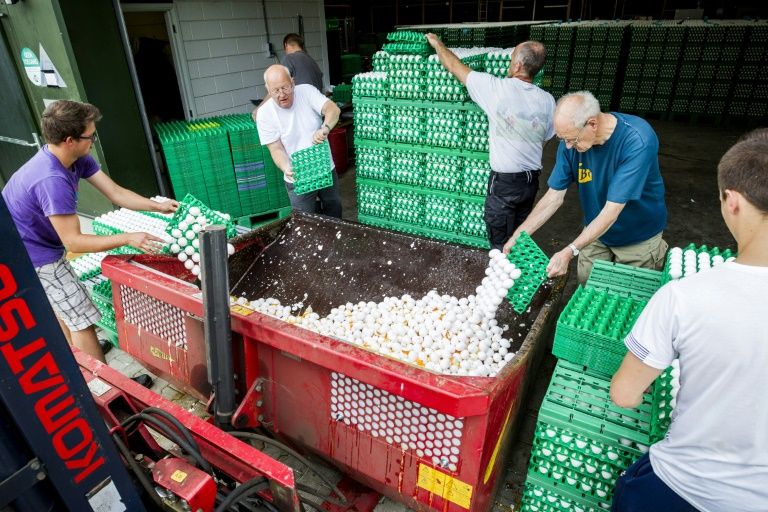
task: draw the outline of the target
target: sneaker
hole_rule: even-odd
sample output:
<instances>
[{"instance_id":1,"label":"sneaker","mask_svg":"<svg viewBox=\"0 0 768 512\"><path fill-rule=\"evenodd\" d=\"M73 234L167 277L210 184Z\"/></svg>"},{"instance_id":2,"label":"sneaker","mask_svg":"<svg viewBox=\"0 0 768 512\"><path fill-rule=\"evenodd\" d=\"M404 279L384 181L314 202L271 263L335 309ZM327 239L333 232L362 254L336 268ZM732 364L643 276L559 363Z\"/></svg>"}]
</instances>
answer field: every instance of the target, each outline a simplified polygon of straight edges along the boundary
<instances>
[{"instance_id":1,"label":"sneaker","mask_svg":"<svg viewBox=\"0 0 768 512\"><path fill-rule=\"evenodd\" d=\"M113 347L113 344L107 340L105 339L100 339L98 341L102 352L105 356Z\"/></svg>"},{"instance_id":2,"label":"sneaker","mask_svg":"<svg viewBox=\"0 0 768 512\"><path fill-rule=\"evenodd\" d=\"M142 374L130 379L148 389L153 385L153 380L148 374Z\"/></svg>"}]
</instances>

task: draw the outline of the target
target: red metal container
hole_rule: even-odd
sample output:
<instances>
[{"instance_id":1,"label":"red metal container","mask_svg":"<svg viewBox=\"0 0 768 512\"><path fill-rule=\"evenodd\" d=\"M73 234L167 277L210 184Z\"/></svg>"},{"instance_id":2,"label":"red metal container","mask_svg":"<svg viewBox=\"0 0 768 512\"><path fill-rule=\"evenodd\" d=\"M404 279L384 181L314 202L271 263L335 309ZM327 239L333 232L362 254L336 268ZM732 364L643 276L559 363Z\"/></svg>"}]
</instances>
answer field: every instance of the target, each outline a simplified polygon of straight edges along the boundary
<instances>
[{"instance_id":1,"label":"red metal container","mask_svg":"<svg viewBox=\"0 0 768 512\"><path fill-rule=\"evenodd\" d=\"M329 459L351 477L388 496L418 510L489 511L527 385L538 362L556 316L563 280L539 290L527 318L530 328L515 357L496 377L486 378L439 375L243 308L232 308L233 343L239 362L235 371L243 400L234 420L237 426L261 425ZM190 278L178 262L165 263L167 276L157 271L146 257L110 257L103 261L103 274L112 280L117 326L122 345L128 352L187 389L203 393L201 376L205 371L205 355L201 326L202 306L200 290L177 277ZM156 320L153 328L146 321L160 308L171 308L174 328L164 332L181 333L185 342L163 335Z\"/></svg>"},{"instance_id":2,"label":"red metal container","mask_svg":"<svg viewBox=\"0 0 768 512\"><path fill-rule=\"evenodd\" d=\"M338 174L342 174L346 172L348 168L348 149L346 133L346 128L342 127L336 127L328 133L328 138L334 164Z\"/></svg>"}]
</instances>

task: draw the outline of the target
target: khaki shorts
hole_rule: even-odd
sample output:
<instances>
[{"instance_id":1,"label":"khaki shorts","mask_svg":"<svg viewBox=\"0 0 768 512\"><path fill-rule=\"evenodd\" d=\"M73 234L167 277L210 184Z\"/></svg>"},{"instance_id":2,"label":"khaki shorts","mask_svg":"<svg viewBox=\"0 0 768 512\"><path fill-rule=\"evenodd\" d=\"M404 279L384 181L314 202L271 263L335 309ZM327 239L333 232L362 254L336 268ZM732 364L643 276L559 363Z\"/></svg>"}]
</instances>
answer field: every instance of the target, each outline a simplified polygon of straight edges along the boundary
<instances>
[{"instance_id":1,"label":"khaki shorts","mask_svg":"<svg viewBox=\"0 0 768 512\"><path fill-rule=\"evenodd\" d=\"M100 320L101 315L91 300L83 283L79 280L69 262L63 258L58 261L35 268L37 274L53 310L58 318L72 331L80 331L86 329Z\"/></svg>"},{"instance_id":2,"label":"khaki shorts","mask_svg":"<svg viewBox=\"0 0 768 512\"><path fill-rule=\"evenodd\" d=\"M636 244L618 247L609 247L597 240L582 249L578 257L577 271L579 283L584 284L588 278L595 260L604 260L644 268L659 270L663 268L665 256L669 245L662 239L663 231L649 239Z\"/></svg>"}]
</instances>

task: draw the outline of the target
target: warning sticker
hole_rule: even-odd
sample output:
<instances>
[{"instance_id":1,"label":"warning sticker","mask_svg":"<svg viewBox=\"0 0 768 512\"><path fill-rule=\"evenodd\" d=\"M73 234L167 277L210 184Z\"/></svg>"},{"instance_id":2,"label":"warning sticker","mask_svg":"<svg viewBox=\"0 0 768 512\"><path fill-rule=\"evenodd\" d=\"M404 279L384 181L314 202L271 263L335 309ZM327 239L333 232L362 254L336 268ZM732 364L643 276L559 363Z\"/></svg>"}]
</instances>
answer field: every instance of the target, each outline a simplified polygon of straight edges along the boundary
<instances>
[{"instance_id":1,"label":"warning sticker","mask_svg":"<svg viewBox=\"0 0 768 512\"><path fill-rule=\"evenodd\" d=\"M88 495L87 499L93 512L124 512L127 510L125 505L122 500L121 496L113 481L110 480L107 484L102 486L99 490Z\"/></svg>"},{"instance_id":2,"label":"warning sticker","mask_svg":"<svg viewBox=\"0 0 768 512\"><path fill-rule=\"evenodd\" d=\"M244 316L247 316L254 313L254 310L245 307L240 305L234 305L230 307L231 312L237 313Z\"/></svg>"},{"instance_id":3,"label":"warning sticker","mask_svg":"<svg viewBox=\"0 0 768 512\"><path fill-rule=\"evenodd\" d=\"M180 470L175 470L171 476L170 478L174 481L178 483L181 483L187 478L188 474Z\"/></svg>"},{"instance_id":4,"label":"warning sticker","mask_svg":"<svg viewBox=\"0 0 768 512\"><path fill-rule=\"evenodd\" d=\"M443 472L423 464L419 464L419 471L417 485L422 488L447 500L469 510L473 491L472 486Z\"/></svg>"}]
</instances>

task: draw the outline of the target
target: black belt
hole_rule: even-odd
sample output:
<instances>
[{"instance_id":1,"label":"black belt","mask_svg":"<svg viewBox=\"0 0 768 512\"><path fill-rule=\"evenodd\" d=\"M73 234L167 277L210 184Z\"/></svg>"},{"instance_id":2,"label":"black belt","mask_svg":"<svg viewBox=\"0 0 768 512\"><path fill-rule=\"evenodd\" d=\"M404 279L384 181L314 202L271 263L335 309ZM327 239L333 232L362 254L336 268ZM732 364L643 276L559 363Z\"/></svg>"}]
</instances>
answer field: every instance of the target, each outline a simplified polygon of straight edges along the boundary
<instances>
[{"instance_id":1,"label":"black belt","mask_svg":"<svg viewBox=\"0 0 768 512\"><path fill-rule=\"evenodd\" d=\"M505 179L516 180L524 180L529 183L539 176L541 172L540 168L539 170L528 171L512 172L501 173L496 171L491 171L492 175L501 176Z\"/></svg>"}]
</instances>

